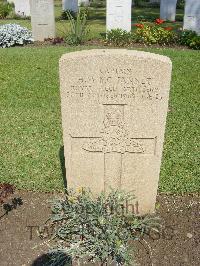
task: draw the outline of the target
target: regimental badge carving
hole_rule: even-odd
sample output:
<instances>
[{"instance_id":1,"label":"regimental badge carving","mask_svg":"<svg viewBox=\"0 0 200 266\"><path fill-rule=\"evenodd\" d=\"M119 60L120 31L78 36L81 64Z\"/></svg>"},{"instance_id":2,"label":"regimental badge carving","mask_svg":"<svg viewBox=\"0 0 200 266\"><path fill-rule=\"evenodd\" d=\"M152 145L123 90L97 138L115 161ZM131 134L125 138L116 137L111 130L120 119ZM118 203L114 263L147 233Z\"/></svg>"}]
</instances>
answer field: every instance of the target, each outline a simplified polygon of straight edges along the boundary
<instances>
[{"instance_id":1,"label":"regimental badge carving","mask_svg":"<svg viewBox=\"0 0 200 266\"><path fill-rule=\"evenodd\" d=\"M141 143L129 137L129 133L126 127L123 116L123 106L111 105L105 111L105 115L103 123L103 128L101 133L101 137L97 138L93 138L87 139L82 148L87 151L99 152L108 153L115 152L123 154L126 152L133 153L144 153L144 149Z\"/></svg>"}]
</instances>

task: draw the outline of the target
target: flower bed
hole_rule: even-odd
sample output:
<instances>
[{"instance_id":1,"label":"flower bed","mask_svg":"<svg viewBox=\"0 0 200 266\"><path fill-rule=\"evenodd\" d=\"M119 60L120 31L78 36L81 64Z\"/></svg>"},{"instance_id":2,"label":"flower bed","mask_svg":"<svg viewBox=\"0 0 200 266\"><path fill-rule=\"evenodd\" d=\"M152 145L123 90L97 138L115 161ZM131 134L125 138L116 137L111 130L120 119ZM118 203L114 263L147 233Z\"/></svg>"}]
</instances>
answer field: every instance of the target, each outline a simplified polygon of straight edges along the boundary
<instances>
[{"instance_id":1,"label":"flower bed","mask_svg":"<svg viewBox=\"0 0 200 266\"><path fill-rule=\"evenodd\" d=\"M127 32L123 30L119 29L109 31L107 35L106 44L109 44L117 46L129 46L134 43L138 43L146 45L155 45L155 44L164 46L171 45L179 45L179 46L183 45L193 49L200 49L200 37L194 32L180 29L175 26L170 25L163 20L158 18L153 22L140 22L133 25L132 32Z\"/></svg>"}]
</instances>

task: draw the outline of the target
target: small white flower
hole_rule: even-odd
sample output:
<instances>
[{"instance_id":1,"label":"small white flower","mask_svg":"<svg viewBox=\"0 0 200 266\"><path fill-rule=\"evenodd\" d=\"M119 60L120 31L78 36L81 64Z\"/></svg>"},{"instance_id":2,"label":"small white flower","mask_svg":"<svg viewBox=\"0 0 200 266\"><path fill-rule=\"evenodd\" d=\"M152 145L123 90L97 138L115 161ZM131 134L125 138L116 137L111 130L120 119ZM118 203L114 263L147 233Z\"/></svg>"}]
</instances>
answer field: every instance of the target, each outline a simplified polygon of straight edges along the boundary
<instances>
[{"instance_id":1,"label":"small white flower","mask_svg":"<svg viewBox=\"0 0 200 266\"><path fill-rule=\"evenodd\" d=\"M32 33L31 31L17 24L6 24L1 26L0 27L0 47L4 48L8 47L13 46L16 44L18 44L22 45L26 43L30 43L33 42Z\"/></svg>"}]
</instances>

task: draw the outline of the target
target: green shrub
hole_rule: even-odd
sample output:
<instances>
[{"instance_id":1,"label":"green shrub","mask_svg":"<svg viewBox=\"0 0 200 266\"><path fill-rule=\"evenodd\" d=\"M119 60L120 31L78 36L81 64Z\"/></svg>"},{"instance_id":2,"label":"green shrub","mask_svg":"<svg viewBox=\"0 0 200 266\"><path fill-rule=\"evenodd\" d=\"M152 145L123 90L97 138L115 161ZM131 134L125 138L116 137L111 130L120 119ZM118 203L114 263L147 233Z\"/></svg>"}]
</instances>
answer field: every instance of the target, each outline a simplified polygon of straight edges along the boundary
<instances>
[{"instance_id":1,"label":"green shrub","mask_svg":"<svg viewBox=\"0 0 200 266\"><path fill-rule=\"evenodd\" d=\"M150 5L149 0L135 0L134 3L135 6L138 7L148 7Z\"/></svg>"},{"instance_id":2,"label":"green shrub","mask_svg":"<svg viewBox=\"0 0 200 266\"><path fill-rule=\"evenodd\" d=\"M77 16L76 12L75 12L71 10L63 10L61 14L61 15L60 19L63 20L68 20L69 18L69 14L68 16L69 12L71 16L75 19Z\"/></svg>"},{"instance_id":3,"label":"green shrub","mask_svg":"<svg viewBox=\"0 0 200 266\"><path fill-rule=\"evenodd\" d=\"M167 45L172 44L177 42L177 34L173 31L172 27L162 27L158 25L154 25L140 24L136 24L137 28L137 29L134 33L134 40L137 42L142 43L148 45L154 44Z\"/></svg>"},{"instance_id":4,"label":"green shrub","mask_svg":"<svg viewBox=\"0 0 200 266\"><path fill-rule=\"evenodd\" d=\"M200 50L200 36L195 36L191 41L189 45L189 47L196 50Z\"/></svg>"},{"instance_id":5,"label":"green shrub","mask_svg":"<svg viewBox=\"0 0 200 266\"><path fill-rule=\"evenodd\" d=\"M189 46L190 43L193 38L197 36L196 32L188 30L185 30L181 32L180 35L180 44L184 45Z\"/></svg>"},{"instance_id":6,"label":"green shrub","mask_svg":"<svg viewBox=\"0 0 200 266\"><path fill-rule=\"evenodd\" d=\"M177 9L184 9L185 1L186 0L178 0L177 3Z\"/></svg>"},{"instance_id":7,"label":"green shrub","mask_svg":"<svg viewBox=\"0 0 200 266\"><path fill-rule=\"evenodd\" d=\"M106 42L107 44L111 44L115 46L126 46L131 44L132 42L132 36L131 32L128 32L124 30L120 29L114 29L109 31L108 30L106 37Z\"/></svg>"},{"instance_id":8,"label":"green shrub","mask_svg":"<svg viewBox=\"0 0 200 266\"><path fill-rule=\"evenodd\" d=\"M180 37L180 44L185 45L193 49L199 50L200 48L200 36L198 36L196 32L188 30L185 30L181 32Z\"/></svg>"},{"instance_id":9,"label":"green shrub","mask_svg":"<svg viewBox=\"0 0 200 266\"><path fill-rule=\"evenodd\" d=\"M132 213L127 213L124 208L125 203L130 203L134 198L132 194L121 191L113 191L108 194L102 193L95 198L90 191L81 189L79 192L68 191L67 199L63 200L60 199L53 201L52 210L53 215L51 216L52 225L55 231L54 239L57 243L56 248L52 250L54 252L58 251L84 262L98 262L102 265L108 265L107 262L114 261L120 265L127 265L130 261L133 266L133 257L131 253L129 240L138 240L142 237L144 233L155 227L158 228L159 224L155 218L145 217L139 217Z\"/></svg>"},{"instance_id":10,"label":"green shrub","mask_svg":"<svg viewBox=\"0 0 200 266\"><path fill-rule=\"evenodd\" d=\"M160 2L158 2L150 3L149 1L148 6L148 7L155 8L160 8Z\"/></svg>"},{"instance_id":11,"label":"green shrub","mask_svg":"<svg viewBox=\"0 0 200 266\"><path fill-rule=\"evenodd\" d=\"M137 16L137 21L138 23L147 22L154 22L157 16L155 15L141 15Z\"/></svg>"},{"instance_id":12,"label":"green shrub","mask_svg":"<svg viewBox=\"0 0 200 266\"><path fill-rule=\"evenodd\" d=\"M7 3L1 1L0 4L0 19L4 19L10 14L13 9L13 4Z\"/></svg>"},{"instance_id":13,"label":"green shrub","mask_svg":"<svg viewBox=\"0 0 200 266\"><path fill-rule=\"evenodd\" d=\"M18 14L17 14L14 12L12 12L9 17L12 19L17 20L31 20L31 17L29 16L22 16Z\"/></svg>"},{"instance_id":14,"label":"green shrub","mask_svg":"<svg viewBox=\"0 0 200 266\"><path fill-rule=\"evenodd\" d=\"M90 6L95 8L99 8L106 7L106 0L93 0L90 2Z\"/></svg>"},{"instance_id":15,"label":"green shrub","mask_svg":"<svg viewBox=\"0 0 200 266\"><path fill-rule=\"evenodd\" d=\"M68 19L70 23L70 30L66 38L66 42L71 45L78 45L82 43L88 32L87 25L87 21L88 13L87 9L79 9L79 10L75 19L70 12L66 11L67 13Z\"/></svg>"}]
</instances>

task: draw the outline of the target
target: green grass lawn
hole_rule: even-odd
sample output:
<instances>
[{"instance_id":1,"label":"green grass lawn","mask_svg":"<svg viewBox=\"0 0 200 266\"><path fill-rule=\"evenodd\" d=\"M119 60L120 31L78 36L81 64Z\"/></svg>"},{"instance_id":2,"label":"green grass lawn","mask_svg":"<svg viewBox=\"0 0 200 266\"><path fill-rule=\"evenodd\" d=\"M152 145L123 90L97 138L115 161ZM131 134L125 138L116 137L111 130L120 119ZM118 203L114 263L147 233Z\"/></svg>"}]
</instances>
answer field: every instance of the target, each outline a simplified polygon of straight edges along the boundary
<instances>
[{"instance_id":1,"label":"green grass lawn","mask_svg":"<svg viewBox=\"0 0 200 266\"><path fill-rule=\"evenodd\" d=\"M0 182L8 182L14 184L19 188L45 191L58 190L63 187L62 173L60 165L59 151L63 144L62 139L59 86L58 67L58 61L61 55L64 53L76 50L81 48L53 47L49 47L39 48L33 47L17 48L0 49L0 109L1 113L0 140ZM200 55L199 51L185 50L163 49L144 49L146 50L168 56L172 59L173 65L173 73L170 100L170 111L168 117L164 150L164 154L161 172L160 187L160 192L196 192L200 190L199 167L199 155L198 146L200 142L198 138L199 134L198 119L199 114L198 105L200 99L199 95L200 81L199 71Z\"/></svg>"}]
</instances>

